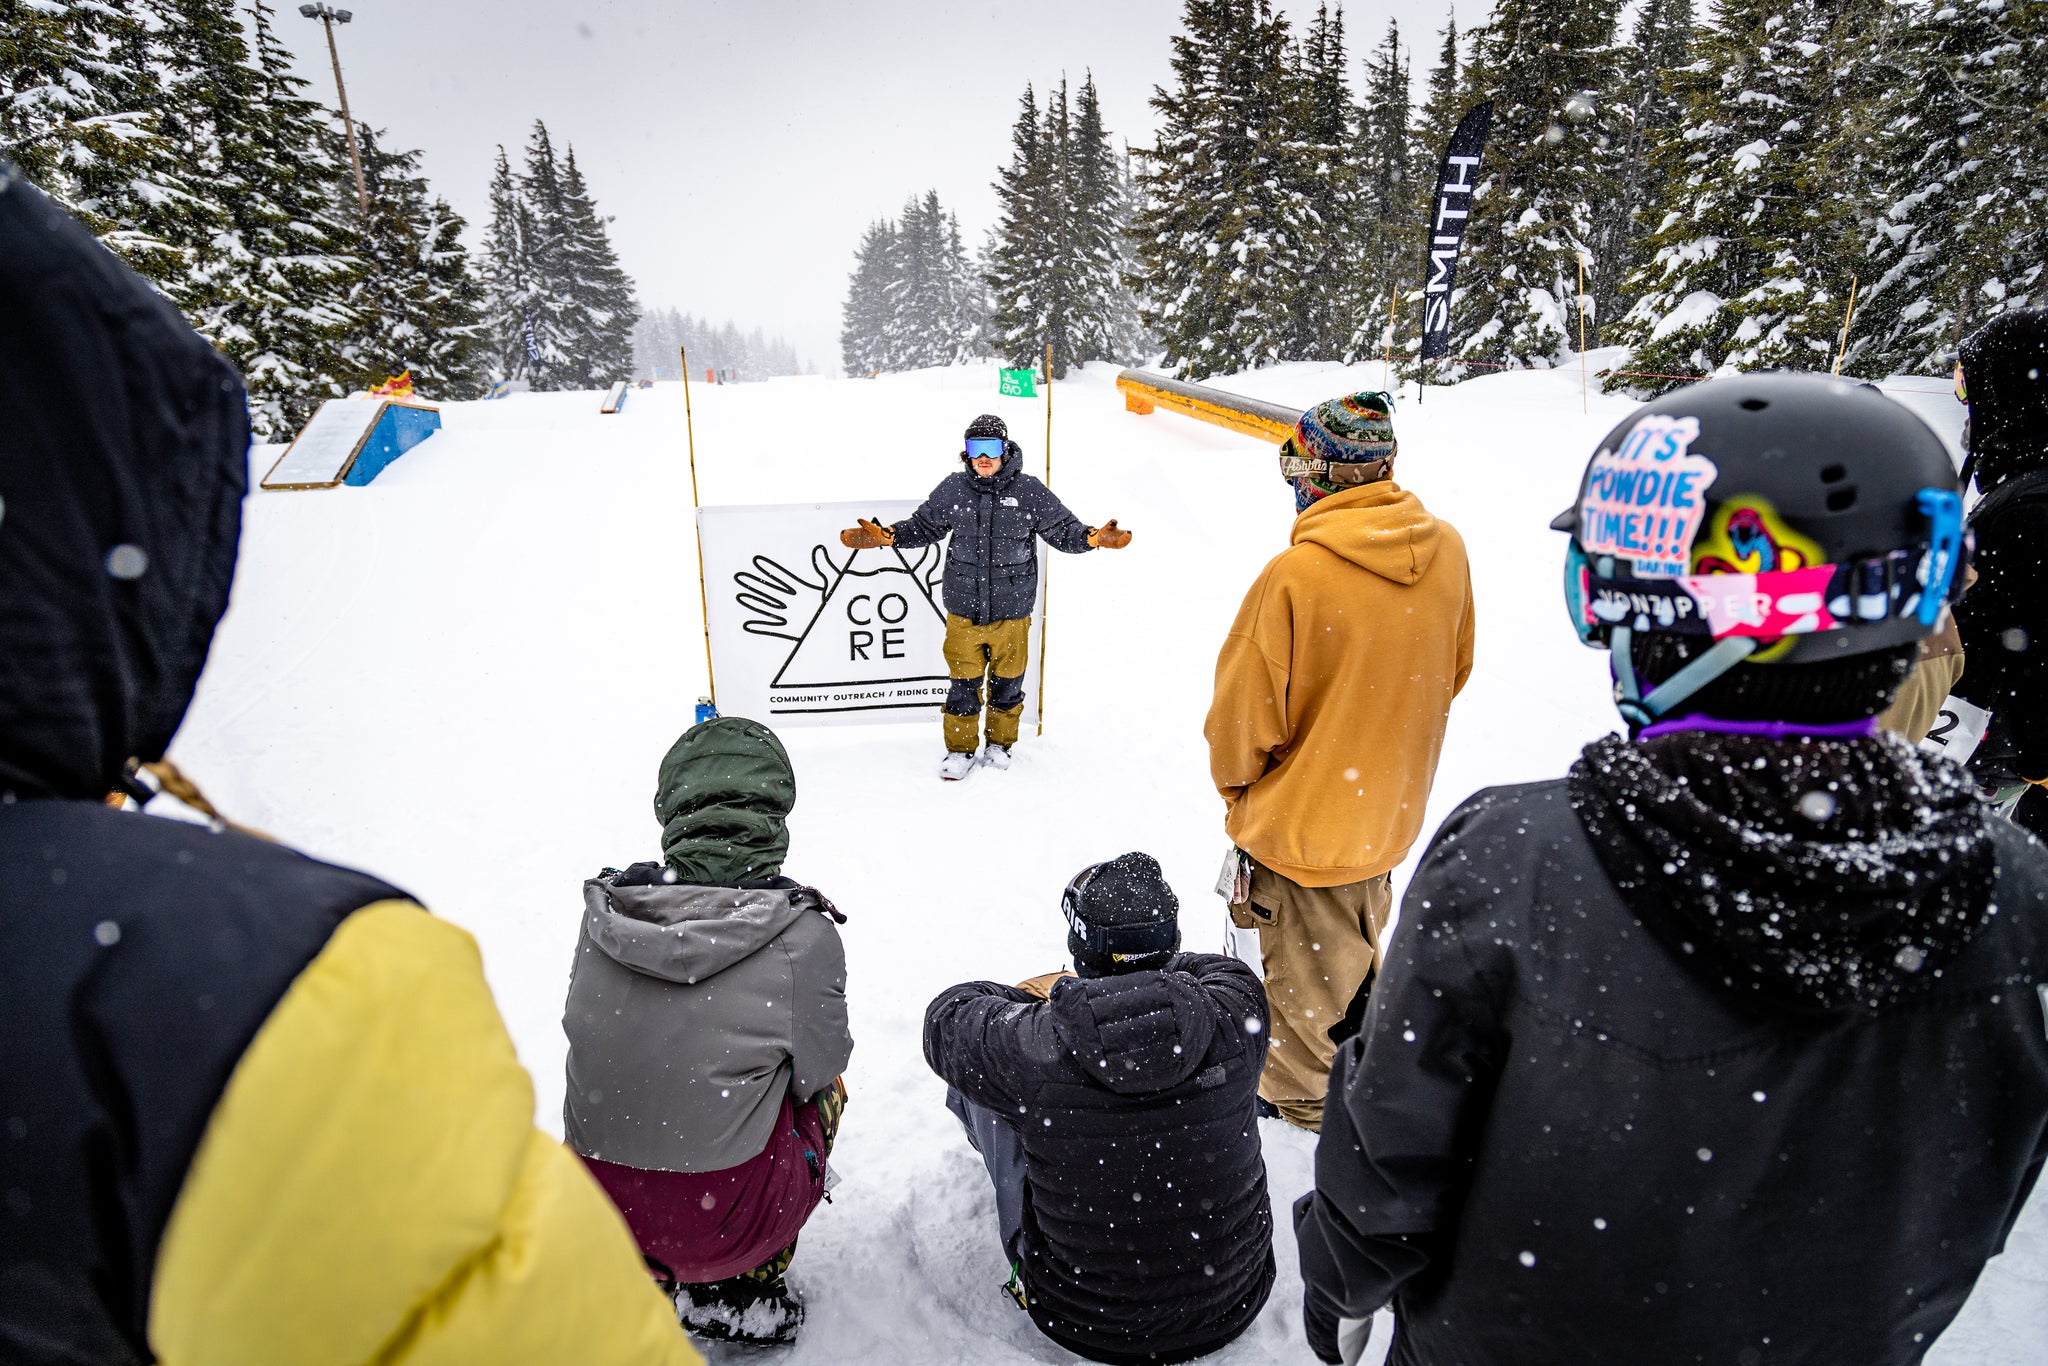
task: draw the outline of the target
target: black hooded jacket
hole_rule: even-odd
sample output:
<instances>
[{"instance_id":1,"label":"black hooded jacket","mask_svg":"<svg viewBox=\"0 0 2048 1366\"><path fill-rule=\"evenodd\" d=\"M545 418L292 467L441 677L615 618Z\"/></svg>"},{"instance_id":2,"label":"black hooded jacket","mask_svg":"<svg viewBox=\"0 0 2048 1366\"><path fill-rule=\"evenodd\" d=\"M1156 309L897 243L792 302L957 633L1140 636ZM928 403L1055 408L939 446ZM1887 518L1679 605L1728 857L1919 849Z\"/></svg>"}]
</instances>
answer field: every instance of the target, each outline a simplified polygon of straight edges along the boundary
<instances>
[{"instance_id":1,"label":"black hooded jacket","mask_svg":"<svg viewBox=\"0 0 2048 1366\"><path fill-rule=\"evenodd\" d=\"M1084 1356L1102 1362L1176 1362L1213 1352L1242 1333L1262 1308L1274 1278L1271 1215L1253 1102L1266 1048L1267 1007L1259 981L1243 964L1215 955L1181 954L1166 969L1058 982L1048 1003L996 983L968 983L944 992L928 1008L923 1044L930 1067L966 1097L1015 1122L1022 1136L1027 1172L1020 1256L1031 1316L1047 1337Z\"/></svg>"},{"instance_id":2,"label":"black hooded jacket","mask_svg":"<svg viewBox=\"0 0 2048 1366\"><path fill-rule=\"evenodd\" d=\"M1415 875L1363 1035L1339 1050L1317 1156L1317 1188L1295 1210L1311 1319L1364 1319L1391 1298L1399 1325L1389 1362L1518 1366L1829 1361L1888 1366L1917 1363L1964 1303L1985 1261L2000 1249L2048 1154L2048 853L2008 822L1987 816L1959 769L1888 738L1809 744L1683 734L1637 746L1614 737L1590 747L1570 780L1482 791L1446 820ZM1334 1360L1333 1324L1314 1345Z\"/></svg>"},{"instance_id":3,"label":"black hooded jacket","mask_svg":"<svg viewBox=\"0 0 2048 1366\"><path fill-rule=\"evenodd\" d=\"M1954 609L1967 660L1957 694L1992 712L1991 730L1970 765L1994 787L2018 778L2048 779L2048 372L2048 311L2032 310L2000 316L1964 342L1961 354L1969 388L1971 463L1982 496L1968 519L1976 537L1976 583ZM2037 794L2031 804L2048 802Z\"/></svg>"},{"instance_id":4,"label":"black hooded jacket","mask_svg":"<svg viewBox=\"0 0 2048 1366\"><path fill-rule=\"evenodd\" d=\"M894 544L906 548L930 544L950 537L942 590L948 612L978 625L1030 617L1036 602L1038 575L1034 536L1066 554L1088 551L1087 530L1044 484L1021 470L1021 457L1012 453L995 474L984 480L967 469L946 478L911 517L893 525Z\"/></svg>"},{"instance_id":5,"label":"black hooded jacket","mask_svg":"<svg viewBox=\"0 0 2048 1366\"><path fill-rule=\"evenodd\" d=\"M0 1362L146 1362L148 1315L158 1246L211 1113L241 1054L294 979L356 907L401 895L383 884L251 838L113 811L101 804L129 757L160 758L188 706L233 574L247 459L249 425L239 376L165 302L42 195L0 163L0 1121Z\"/></svg>"}]
</instances>

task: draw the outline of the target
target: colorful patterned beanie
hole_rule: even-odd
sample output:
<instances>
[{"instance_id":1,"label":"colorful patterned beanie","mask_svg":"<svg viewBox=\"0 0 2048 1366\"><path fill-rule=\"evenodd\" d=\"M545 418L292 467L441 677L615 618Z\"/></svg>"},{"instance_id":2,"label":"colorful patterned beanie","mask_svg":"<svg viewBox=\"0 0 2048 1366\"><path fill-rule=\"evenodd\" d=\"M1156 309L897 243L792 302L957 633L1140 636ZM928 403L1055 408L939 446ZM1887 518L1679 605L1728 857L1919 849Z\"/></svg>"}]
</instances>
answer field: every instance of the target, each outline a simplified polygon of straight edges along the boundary
<instances>
[{"instance_id":1,"label":"colorful patterned beanie","mask_svg":"<svg viewBox=\"0 0 2048 1366\"><path fill-rule=\"evenodd\" d=\"M1369 391L1322 402L1303 414L1281 452L1282 458L1296 457L1336 464L1361 465L1389 460L1398 452L1391 416L1394 404L1388 393ZM1339 483L1310 473L1293 477L1298 511L1319 499L1357 484L1349 482Z\"/></svg>"}]
</instances>

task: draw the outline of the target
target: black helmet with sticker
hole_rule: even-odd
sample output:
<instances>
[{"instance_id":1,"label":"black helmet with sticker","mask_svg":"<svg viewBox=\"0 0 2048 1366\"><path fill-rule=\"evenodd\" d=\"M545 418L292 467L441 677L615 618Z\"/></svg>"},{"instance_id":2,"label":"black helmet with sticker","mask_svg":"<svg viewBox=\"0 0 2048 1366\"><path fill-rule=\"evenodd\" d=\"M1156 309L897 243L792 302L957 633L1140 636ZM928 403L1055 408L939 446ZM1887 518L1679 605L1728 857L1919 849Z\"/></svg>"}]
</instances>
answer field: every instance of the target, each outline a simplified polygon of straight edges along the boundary
<instances>
[{"instance_id":1,"label":"black helmet with sticker","mask_svg":"<svg viewBox=\"0 0 2048 1366\"><path fill-rule=\"evenodd\" d=\"M1809 374L1761 373L1694 384L1637 410L1604 438L1583 475L1577 501L1551 525L1571 534L1564 589L1574 626L1587 644L1612 650L1619 708L1631 723L1645 726L1738 665L1803 664L1895 649L1934 632L1943 606L1959 592L1967 552L1955 469L1941 440L1909 410L1854 382ZM1642 637L1687 637L1686 665L1646 692L1633 654Z\"/></svg>"}]
</instances>

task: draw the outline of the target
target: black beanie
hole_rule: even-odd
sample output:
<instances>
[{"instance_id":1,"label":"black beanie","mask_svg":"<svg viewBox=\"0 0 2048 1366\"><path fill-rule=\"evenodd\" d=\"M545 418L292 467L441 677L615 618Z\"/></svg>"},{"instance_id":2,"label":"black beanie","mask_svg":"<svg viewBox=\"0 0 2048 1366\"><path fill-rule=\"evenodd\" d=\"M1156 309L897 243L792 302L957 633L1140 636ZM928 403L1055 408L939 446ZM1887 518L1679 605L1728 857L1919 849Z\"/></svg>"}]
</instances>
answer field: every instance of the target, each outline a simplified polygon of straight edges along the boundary
<instances>
[{"instance_id":1,"label":"black beanie","mask_svg":"<svg viewBox=\"0 0 2048 1366\"><path fill-rule=\"evenodd\" d=\"M1722 720L1782 722L1797 725L1830 725L1866 719L1887 710L1919 654L1917 641L1888 649L1801 664L1739 664L1678 704L1673 711L1680 715L1701 714ZM1694 643L1680 636L1649 634L1635 638L1630 652L1645 691L1676 673L1712 642Z\"/></svg>"},{"instance_id":2,"label":"black beanie","mask_svg":"<svg viewBox=\"0 0 2048 1366\"><path fill-rule=\"evenodd\" d=\"M982 438L998 438L1007 440L1007 426L1002 418L989 414L983 414L974 419L967 427L963 439Z\"/></svg>"},{"instance_id":3,"label":"black beanie","mask_svg":"<svg viewBox=\"0 0 2048 1366\"><path fill-rule=\"evenodd\" d=\"M1079 975L1090 977L1161 967L1179 946L1178 901L1154 857L1134 851L1084 870L1070 883L1062 902L1069 924L1068 947Z\"/></svg>"}]
</instances>

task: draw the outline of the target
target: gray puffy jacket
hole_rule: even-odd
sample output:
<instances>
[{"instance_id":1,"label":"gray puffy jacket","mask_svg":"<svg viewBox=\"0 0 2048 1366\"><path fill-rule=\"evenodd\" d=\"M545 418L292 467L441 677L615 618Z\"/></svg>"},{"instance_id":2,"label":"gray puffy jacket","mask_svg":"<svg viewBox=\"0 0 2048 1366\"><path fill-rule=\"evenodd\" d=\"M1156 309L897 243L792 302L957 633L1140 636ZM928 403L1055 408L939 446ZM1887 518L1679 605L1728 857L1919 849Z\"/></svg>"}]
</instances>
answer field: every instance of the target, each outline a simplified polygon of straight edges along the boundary
<instances>
[{"instance_id":1,"label":"gray puffy jacket","mask_svg":"<svg viewBox=\"0 0 2048 1366\"><path fill-rule=\"evenodd\" d=\"M781 886L743 889L661 882L659 865L645 864L584 883L585 909L563 1023L569 1042L564 1118L566 1142L588 1157L643 1169L706 1173L740 1165L766 1148L784 1095L808 1100L844 1070L852 1049L845 998L846 959L829 903L815 891L781 879Z\"/></svg>"}]
</instances>

